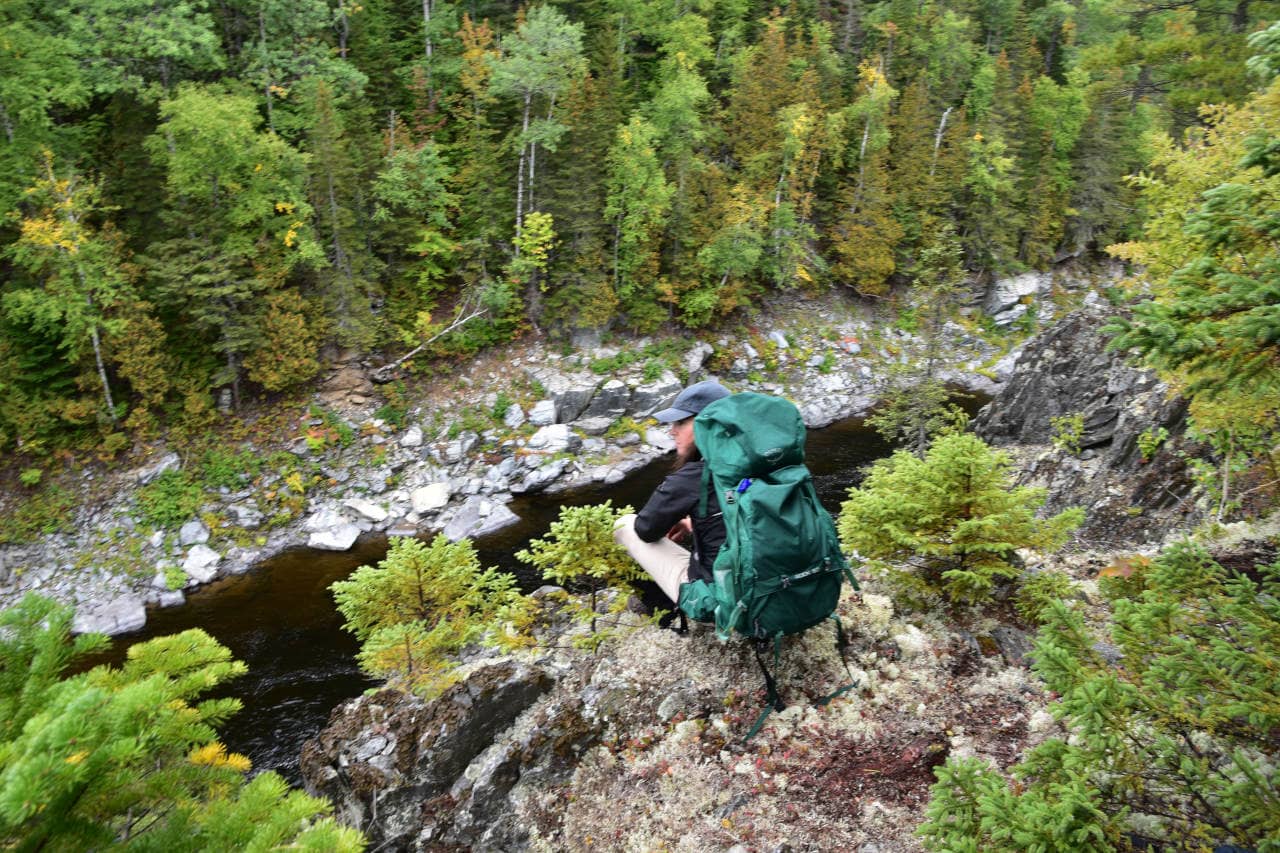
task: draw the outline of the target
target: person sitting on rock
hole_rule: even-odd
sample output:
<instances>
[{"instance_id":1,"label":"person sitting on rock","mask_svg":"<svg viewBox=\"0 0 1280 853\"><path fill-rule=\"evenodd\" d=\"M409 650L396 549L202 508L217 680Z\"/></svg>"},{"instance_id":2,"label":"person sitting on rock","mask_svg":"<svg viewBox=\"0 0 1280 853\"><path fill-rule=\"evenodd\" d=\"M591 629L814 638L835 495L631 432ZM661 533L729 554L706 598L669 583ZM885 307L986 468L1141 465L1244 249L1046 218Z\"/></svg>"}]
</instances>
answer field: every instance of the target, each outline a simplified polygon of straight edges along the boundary
<instances>
[{"instance_id":1,"label":"person sitting on rock","mask_svg":"<svg viewBox=\"0 0 1280 853\"><path fill-rule=\"evenodd\" d=\"M615 526L614 537L653 579L672 602L677 602L681 583L699 579L712 580L712 565L727 536L719 501L710 482L707 486L706 515L698 515L704 462L694 440L693 418L713 401L729 396L731 392L714 379L688 386L678 394L670 406L654 415L658 421L667 424L676 449L675 468L655 490L640 512L621 517Z\"/></svg>"}]
</instances>

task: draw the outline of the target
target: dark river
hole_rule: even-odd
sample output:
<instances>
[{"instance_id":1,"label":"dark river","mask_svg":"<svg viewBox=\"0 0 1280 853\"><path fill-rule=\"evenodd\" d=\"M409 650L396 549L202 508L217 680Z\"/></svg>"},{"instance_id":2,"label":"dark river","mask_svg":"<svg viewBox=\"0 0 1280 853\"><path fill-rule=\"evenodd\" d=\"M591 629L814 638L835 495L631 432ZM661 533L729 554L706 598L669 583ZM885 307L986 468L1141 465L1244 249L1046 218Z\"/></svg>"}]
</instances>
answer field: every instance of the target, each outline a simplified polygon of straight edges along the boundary
<instances>
[{"instance_id":1,"label":"dark river","mask_svg":"<svg viewBox=\"0 0 1280 853\"><path fill-rule=\"evenodd\" d=\"M255 771L276 769L293 784L298 784L298 756L302 743L323 728L332 707L374 685L358 671L354 658L358 643L342 628L328 586L361 565L381 560L386 550L385 537L364 537L350 552L338 553L295 548L265 561L243 576L220 580L193 593L182 607L151 611L145 630L117 638L111 658L118 661L131 643L196 627L203 628L250 668L221 694L237 696L245 705L221 731L228 749L251 757ZM522 522L474 542L482 564L514 572L530 591L540 583L513 555L531 539L544 534L563 506L611 501L640 507L671 466L672 456L656 460L621 483L552 496L518 497L510 506ZM855 422L845 422L807 434L807 459L823 503L835 515L850 486L860 479L859 468L890 451L886 443L872 431Z\"/></svg>"}]
</instances>

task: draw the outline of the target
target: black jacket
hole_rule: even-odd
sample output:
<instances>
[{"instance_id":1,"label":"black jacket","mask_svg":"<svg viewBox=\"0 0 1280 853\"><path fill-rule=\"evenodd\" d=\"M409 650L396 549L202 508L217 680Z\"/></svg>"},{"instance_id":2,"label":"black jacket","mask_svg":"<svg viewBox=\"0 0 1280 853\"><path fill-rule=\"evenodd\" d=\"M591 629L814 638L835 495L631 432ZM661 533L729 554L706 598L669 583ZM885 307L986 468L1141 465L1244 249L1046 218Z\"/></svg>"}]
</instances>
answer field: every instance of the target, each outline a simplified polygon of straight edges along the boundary
<instances>
[{"instance_id":1,"label":"black jacket","mask_svg":"<svg viewBox=\"0 0 1280 853\"><path fill-rule=\"evenodd\" d=\"M686 516L692 517L693 539L689 573L689 581L701 579L712 580L712 565L726 537L725 527L719 501L712 484L708 482L707 515L698 516L699 494L703 464L700 459L687 463L664 479L638 514L635 523L635 530L640 539L646 542L655 542L663 538L676 523Z\"/></svg>"}]
</instances>

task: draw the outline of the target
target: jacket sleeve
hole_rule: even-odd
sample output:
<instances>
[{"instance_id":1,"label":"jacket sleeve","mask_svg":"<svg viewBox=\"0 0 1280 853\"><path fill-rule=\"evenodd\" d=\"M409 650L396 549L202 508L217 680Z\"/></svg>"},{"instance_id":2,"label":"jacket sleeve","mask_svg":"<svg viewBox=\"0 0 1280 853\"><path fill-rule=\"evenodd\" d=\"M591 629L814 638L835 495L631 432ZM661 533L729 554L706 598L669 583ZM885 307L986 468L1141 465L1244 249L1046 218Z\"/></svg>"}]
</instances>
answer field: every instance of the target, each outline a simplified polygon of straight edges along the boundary
<instances>
[{"instance_id":1,"label":"jacket sleeve","mask_svg":"<svg viewBox=\"0 0 1280 853\"><path fill-rule=\"evenodd\" d=\"M701 471L701 464L688 464L666 477L654 492L638 514L635 523L635 531L643 542L657 542L682 518L692 515L697 505Z\"/></svg>"}]
</instances>

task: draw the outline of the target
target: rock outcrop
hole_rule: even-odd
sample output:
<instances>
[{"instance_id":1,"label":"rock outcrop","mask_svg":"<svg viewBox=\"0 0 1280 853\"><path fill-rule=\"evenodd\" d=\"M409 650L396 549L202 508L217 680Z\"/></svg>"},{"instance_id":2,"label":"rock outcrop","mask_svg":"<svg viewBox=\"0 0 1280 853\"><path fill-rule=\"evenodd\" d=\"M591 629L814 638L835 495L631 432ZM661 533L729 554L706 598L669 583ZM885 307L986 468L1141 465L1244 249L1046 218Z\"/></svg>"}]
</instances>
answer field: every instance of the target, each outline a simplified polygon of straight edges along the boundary
<instances>
[{"instance_id":1,"label":"rock outcrop","mask_svg":"<svg viewBox=\"0 0 1280 853\"><path fill-rule=\"evenodd\" d=\"M975 431L991 444L1017 448L1022 482L1048 488L1047 512L1075 505L1086 507L1088 516L1078 535L1086 542L1101 545L1163 538L1168 531L1188 523L1197 512L1190 499L1193 484L1184 455L1191 447L1185 436L1186 401L1176 395L1152 372L1131 366L1122 353L1109 351L1102 328L1114 311L1099 300L1069 315L1026 344L1010 378L974 421ZM1144 457L1139 440L1145 433L1152 440L1165 436L1149 457ZM1060 420L1079 415L1079 433L1068 437Z\"/></svg>"}]
</instances>

